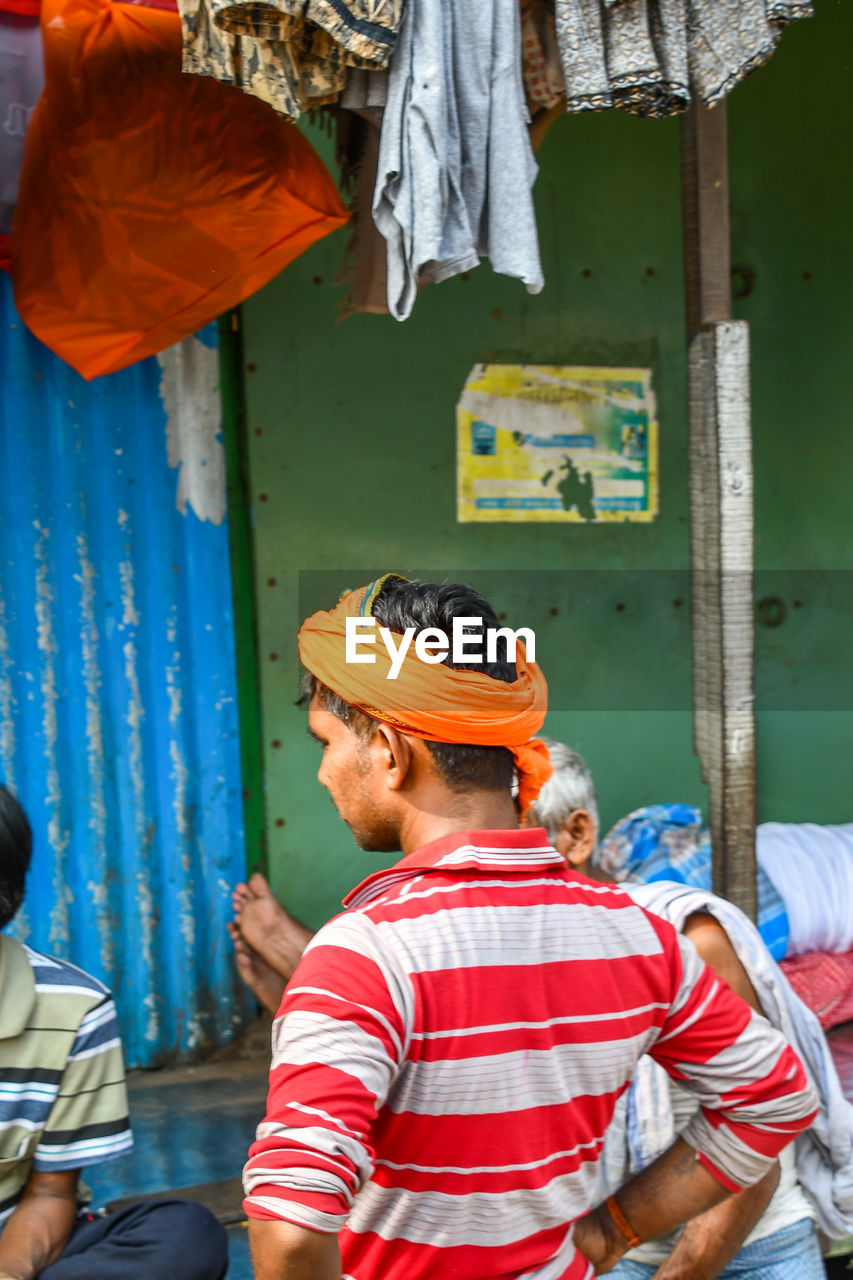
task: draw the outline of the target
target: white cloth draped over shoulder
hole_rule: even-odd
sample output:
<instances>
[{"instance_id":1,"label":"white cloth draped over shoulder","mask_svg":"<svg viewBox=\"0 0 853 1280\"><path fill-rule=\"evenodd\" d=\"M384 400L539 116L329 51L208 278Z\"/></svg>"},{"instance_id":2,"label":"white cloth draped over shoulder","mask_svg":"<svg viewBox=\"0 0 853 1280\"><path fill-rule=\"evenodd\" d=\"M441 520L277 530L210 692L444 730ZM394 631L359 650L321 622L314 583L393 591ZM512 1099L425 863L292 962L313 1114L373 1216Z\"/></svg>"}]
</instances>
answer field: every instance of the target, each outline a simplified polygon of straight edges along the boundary
<instances>
[{"instance_id":1,"label":"white cloth draped over shoulder","mask_svg":"<svg viewBox=\"0 0 853 1280\"><path fill-rule=\"evenodd\" d=\"M754 987L767 1018L796 1049L819 1096L819 1112L812 1126L795 1141L797 1179L815 1212L817 1223L830 1239L839 1239L853 1233L853 1107L844 1097L825 1037L815 1015L797 996L767 950L753 923L736 907L713 894L672 882L660 881L645 885L619 885L637 904L669 921L679 932L690 915L703 911L716 918L727 934ZM664 1070L647 1055L639 1061L631 1086L621 1098L607 1135L600 1163L597 1193L602 1198L617 1188L632 1173L645 1166L673 1142L674 1132L668 1078Z\"/></svg>"}]
</instances>

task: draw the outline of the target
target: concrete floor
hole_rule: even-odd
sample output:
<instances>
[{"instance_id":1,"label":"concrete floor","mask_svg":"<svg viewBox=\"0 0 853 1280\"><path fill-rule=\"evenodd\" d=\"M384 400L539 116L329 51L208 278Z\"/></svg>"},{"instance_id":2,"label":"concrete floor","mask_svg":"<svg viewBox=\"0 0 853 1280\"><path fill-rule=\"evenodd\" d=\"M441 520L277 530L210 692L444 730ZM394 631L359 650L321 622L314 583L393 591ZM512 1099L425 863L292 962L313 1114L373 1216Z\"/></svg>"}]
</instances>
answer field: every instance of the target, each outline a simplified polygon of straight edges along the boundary
<instances>
[{"instance_id":1,"label":"concrete floor","mask_svg":"<svg viewBox=\"0 0 853 1280\"><path fill-rule=\"evenodd\" d=\"M129 1074L130 1112L135 1141L134 1151L123 1159L91 1169L86 1179L94 1193L94 1204L102 1206L121 1199L155 1193L184 1193L207 1204L227 1226L230 1257L228 1280L251 1280L253 1274L249 1257L247 1233L242 1214L239 1179L249 1143L264 1112L268 1064L269 1021L258 1023L237 1049L203 1065Z\"/></svg>"}]
</instances>

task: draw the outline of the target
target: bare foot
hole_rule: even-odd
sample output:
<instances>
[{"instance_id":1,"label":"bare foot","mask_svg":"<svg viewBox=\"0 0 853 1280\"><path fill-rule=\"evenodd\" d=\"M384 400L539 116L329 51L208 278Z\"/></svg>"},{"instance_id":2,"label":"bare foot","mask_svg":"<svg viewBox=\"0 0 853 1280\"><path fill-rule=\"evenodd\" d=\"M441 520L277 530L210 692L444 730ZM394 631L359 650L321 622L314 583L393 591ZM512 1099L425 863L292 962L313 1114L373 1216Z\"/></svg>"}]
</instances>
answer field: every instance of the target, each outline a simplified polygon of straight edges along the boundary
<instances>
[{"instance_id":1,"label":"bare foot","mask_svg":"<svg viewBox=\"0 0 853 1280\"><path fill-rule=\"evenodd\" d=\"M260 1004L268 1010L273 1016L277 1015L286 983L283 978L272 969L246 941L236 923L228 921L227 928L234 945L236 967L240 976L256 997Z\"/></svg>"},{"instance_id":2,"label":"bare foot","mask_svg":"<svg viewBox=\"0 0 853 1280\"><path fill-rule=\"evenodd\" d=\"M264 876L256 872L250 878L247 884L237 884L232 899L235 915L234 923L244 941L268 967L286 983L292 975L313 933L282 907L272 892Z\"/></svg>"},{"instance_id":3,"label":"bare foot","mask_svg":"<svg viewBox=\"0 0 853 1280\"><path fill-rule=\"evenodd\" d=\"M243 904L249 895L248 887L246 883L240 881L234 888L232 892L232 907L235 917L238 916Z\"/></svg>"}]
</instances>

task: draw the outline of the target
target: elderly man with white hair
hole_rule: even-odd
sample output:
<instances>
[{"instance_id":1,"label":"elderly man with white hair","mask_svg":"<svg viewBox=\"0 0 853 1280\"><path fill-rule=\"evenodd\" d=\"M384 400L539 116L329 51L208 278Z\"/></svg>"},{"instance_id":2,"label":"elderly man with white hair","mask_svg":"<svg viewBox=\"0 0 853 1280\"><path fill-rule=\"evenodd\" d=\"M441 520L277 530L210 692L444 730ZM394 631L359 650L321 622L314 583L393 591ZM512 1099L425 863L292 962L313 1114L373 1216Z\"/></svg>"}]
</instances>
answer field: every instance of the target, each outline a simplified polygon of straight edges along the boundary
<instances>
[{"instance_id":1,"label":"elderly man with white hair","mask_svg":"<svg viewBox=\"0 0 853 1280\"><path fill-rule=\"evenodd\" d=\"M616 1280L716 1280L825 1280L815 1227L820 1226L829 1238L841 1238L853 1232L853 1108L845 1101L819 1022L791 988L753 924L736 907L709 892L665 879L634 885L623 879L619 886L647 909L665 918L692 940L703 959L739 994L783 1032L798 1051L820 1095L821 1109L812 1128L781 1154L778 1186L769 1178L692 1220L676 1235L644 1243L627 1254L609 1274ZM649 1163L687 1123L695 1106L688 1095L644 1057L608 1131L599 1190L604 1195L630 1172ZM567 745L546 738L554 768L527 821L545 827L553 844L577 871L603 881L613 881L597 857L598 815L595 788L587 762Z\"/></svg>"}]
</instances>

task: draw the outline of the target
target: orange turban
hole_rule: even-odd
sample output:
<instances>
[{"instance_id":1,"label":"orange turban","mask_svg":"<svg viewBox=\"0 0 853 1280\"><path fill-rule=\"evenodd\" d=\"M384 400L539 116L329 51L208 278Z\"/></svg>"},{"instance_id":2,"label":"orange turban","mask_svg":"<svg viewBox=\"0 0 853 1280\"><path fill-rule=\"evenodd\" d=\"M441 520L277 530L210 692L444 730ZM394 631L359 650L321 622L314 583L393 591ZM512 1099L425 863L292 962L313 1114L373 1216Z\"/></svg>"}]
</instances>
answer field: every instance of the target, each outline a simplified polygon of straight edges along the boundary
<instances>
[{"instance_id":1,"label":"orange turban","mask_svg":"<svg viewBox=\"0 0 853 1280\"><path fill-rule=\"evenodd\" d=\"M374 645L375 661L368 664L346 662L346 618L371 616L372 605L386 578L346 594L333 610L317 612L304 621L298 636L300 659L309 672L349 704L404 733L434 742L506 747L514 757L519 786L519 802L522 815L534 801L552 769L546 745L533 736L543 725L547 709L547 683L537 663L527 660L522 642L517 642L517 680L508 684L476 671L453 669L443 662L425 663L409 647L396 678L388 679L392 659L383 644Z\"/></svg>"}]
</instances>

